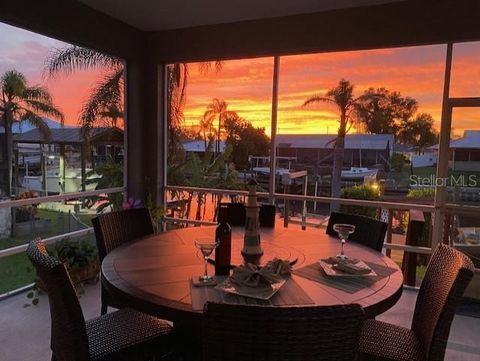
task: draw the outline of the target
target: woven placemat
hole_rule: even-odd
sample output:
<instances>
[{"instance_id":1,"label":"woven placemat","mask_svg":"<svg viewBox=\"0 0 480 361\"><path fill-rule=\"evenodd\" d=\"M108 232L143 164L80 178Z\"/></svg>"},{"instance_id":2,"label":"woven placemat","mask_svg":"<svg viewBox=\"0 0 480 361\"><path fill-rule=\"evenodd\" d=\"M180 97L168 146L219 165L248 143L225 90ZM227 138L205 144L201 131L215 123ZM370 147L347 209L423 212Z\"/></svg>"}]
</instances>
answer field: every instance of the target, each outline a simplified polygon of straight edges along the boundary
<instances>
[{"instance_id":1,"label":"woven placemat","mask_svg":"<svg viewBox=\"0 0 480 361\"><path fill-rule=\"evenodd\" d=\"M246 305L264 305L277 306L300 305L305 305L314 304L313 300L306 293L293 279L288 278L285 284L269 300L260 300L248 297L231 294L224 292L213 287L197 287L193 285L193 282L190 278L190 286L192 309L196 311L203 310L204 306L206 302L213 302Z\"/></svg>"},{"instance_id":2,"label":"woven placemat","mask_svg":"<svg viewBox=\"0 0 480 361\"><path fill-rule=\"evenodd\" d=\"M374 264L376 263L364 262L376 272L378 276L370 277L359 276L357 277L337 277L327 276L318 262L316 262L295 270L294 269L294 274L325 285L350 293L354 293L371 286L376 282L396 272L397 270L382 265Z\"/></svg>"}]
</instances>

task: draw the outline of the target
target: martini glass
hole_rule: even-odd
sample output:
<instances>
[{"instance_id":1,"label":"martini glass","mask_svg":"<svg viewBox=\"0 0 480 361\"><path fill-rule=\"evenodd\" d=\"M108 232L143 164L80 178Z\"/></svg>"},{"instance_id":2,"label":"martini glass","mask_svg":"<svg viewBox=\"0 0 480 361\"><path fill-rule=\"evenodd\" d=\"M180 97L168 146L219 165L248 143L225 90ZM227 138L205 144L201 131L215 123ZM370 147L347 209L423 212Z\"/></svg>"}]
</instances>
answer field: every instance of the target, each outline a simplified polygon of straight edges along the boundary
<instances>
[{"instance_id":1,"label":"martini glass","mask_svg":"<svg viewBox=\"0 0 480 361\"><path fill-rule=\"evenodd\" d=\"M215 277L208 275L208 259L216 247L220 243L213 238L200 238L195 241L195 245L201 252L204 258L204 275L199 277L199 281L206 283L212 282Z\"/></svg>"},{"instance_id":2,"label":"martini glass","mask_svg":"<svg viewBox=\"0 0 480 361\"><path fill-rule=\"evenodd\" d=\"M344 251L344 246L350 234L354 233L355 230L355 226L350 224L334 224L333 227L334 231L336 231L341 241L341 253L336 256L337 258L342 259L344 260L348 258L345 254Z\"/></svg>"}]
</instances>

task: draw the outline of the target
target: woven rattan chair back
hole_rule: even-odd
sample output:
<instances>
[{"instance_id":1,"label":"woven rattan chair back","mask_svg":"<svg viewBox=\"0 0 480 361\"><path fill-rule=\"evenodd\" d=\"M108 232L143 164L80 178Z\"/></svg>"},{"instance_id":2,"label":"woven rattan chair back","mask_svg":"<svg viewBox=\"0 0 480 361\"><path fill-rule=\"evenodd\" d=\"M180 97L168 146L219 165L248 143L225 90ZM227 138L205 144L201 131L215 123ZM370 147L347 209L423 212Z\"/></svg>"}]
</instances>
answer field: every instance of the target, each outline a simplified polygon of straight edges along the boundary
<instances>
[{"instance_id":1,"label":"woven rattan chair back","mask_svg":"<svg viewBox=\"0 0 480 361\"><path fill-rule=\"evenodd\" d=\"M436 250L432 256L418 294L412 325L412 329L420 341L427 360L443 360L452 321L457 307L467 286L474 274L474 266L471 260L462 253L449 246L441 244Z\"/></svg>"},{"instance_id":2,"label":"woven rattan chair back","mask_svg":"<svg viewBox=\"0 0 480 361\"><path fill-rule=\"evenodd\" d=\"M262 204L260 208L259 215L259 221L260 227L270 228L274 228L275 227L275 223L276 209L275 205L266 204Z\"/></svg>"},{"instance_id":3,"label":"woven rattan chair back","mask_svg":"<svg viewBox=\"0 0 480 361\"><path fill-rule=\"evenodd\" d=\"M48 294L51 317L51 348L55 356L55 361L85 361L90 359L88 340L84 318L74 287L67 271L64 265L56 259L48 255L44 242L41 240L37 240L30 242L27 250L27 254L35 268L38 276L44 289Z\"/></svg>"},{"instance_id":4,"label":"woven rattan chair back","mask_svg":"<svg viewBox=\"0 0 480 361\"><path fill-rule=\"evenodd\" d=\"M356 242L381 252L383 247L385 236L387 229L387 224L372 218L358 215L336 212L332 212L327 225L326 234L333 236L338 237L338 233L334 231L333 226L334 224L345 223L355 225L355 232L349 236L349 240Z\"/></svg>"},{"instance_id":5,"label":"woven rattan chair back","mask_svg":"<svg viewBox=\"0 0 480 361\"><path fill-rule=\"evenodd\" d=\"M245 207L243 203L220 203L218 212L218 220L224 219L232 226L244 226L246 218L246 212Z\"/></svg>"},{"instance_id":6,"label":"woven rattan chair back","mask_svg":"<svg viewBox=\"0 0 480 361\"><path fill-rule=\"evenodd\" d=\"M244 203L220 203L217 220L226 219L228 223L232 226L244 226L246 221L246 209ZM259 212L259 222L261 227L274 228L275 224L275 220L276 210L274 205L261 204Z\"/></svg>"},{"instance_id":7,"label":"woven rattan chair back","mask_svg":"<svg viewBox=\"0 0 480 361\"><path fill-rule=\"evenodd\" d=\"M152 222L148 209L144 208L134 208L125 210L117 211L104 214L92 219L99 255L100 261L102 261L106 255L114 249L123 244L148 235L154 233Z\"/></svg>"},{"instance_id":8,"label":"woven rattan chair back","mask_svg":"<svg viewBox=\"0 0 480 361\"><path fill-rule=\"evenodd\" d=\"M294 361L298 360L307 361L320 361L324 360L351 361L356 359L357 350L359 337L364 315L361 307L357 305L317 307L292 307L284 308L208 303L204 312L203 334L204 360L213 361Z\"/></svg>"}]
</instances>

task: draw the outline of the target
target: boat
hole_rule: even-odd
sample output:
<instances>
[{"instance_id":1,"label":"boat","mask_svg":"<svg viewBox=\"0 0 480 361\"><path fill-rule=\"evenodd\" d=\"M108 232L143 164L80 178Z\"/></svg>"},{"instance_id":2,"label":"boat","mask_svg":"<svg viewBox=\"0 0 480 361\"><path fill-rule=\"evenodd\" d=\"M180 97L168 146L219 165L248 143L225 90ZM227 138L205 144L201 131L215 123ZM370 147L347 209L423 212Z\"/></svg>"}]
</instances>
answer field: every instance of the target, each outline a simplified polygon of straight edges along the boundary
<instances>
[{"instance_id":1,"label":"boat","mask_svg":"<svg viewBox=\"0 0 480 361\"><path fill-rule=\"evenodd\" d=\"M270 174L270 167L253 167L252 169L253 173L268 175ZM282 176L291 172L291 170L284 168L276 168L276 175L278 176Z\"/></svg>"},{"instance_id":2,"label":"boat","mask_svg":"<svg viewBox=\"0 0 480 361\"><path fill-rule=\"evenodd\" d=\"M63 186L59 174L59 170L54 168L55 169L48 170L46 176L46 189L47 194L58 194L72 192L78 192L82 190L81 185L81 174L79 170L66 170L64 182ZM22 180L22 189L42 193L46 190L42 183L42 176L37 176L25 175ZM86 190L94 190L97 184L95 183L87 182L86 186ZM92 177L87 177L87 179L93 179L98 177L96 175ZM85 172L89 172L88 168Z\"/></svg>"},{"instance_id":3,"label":"boat","mask_svg":"<svg viewBox=\"0 0 480 361\"><path fill-rule=\"evenodd\" d=\"M376 177L377 173L378 173L378 169L370 169L362 167L352 167L348 170L342 170L341 174L341 178L344 179L363 179L366 177Z\"/></svg>"}]
</instances>

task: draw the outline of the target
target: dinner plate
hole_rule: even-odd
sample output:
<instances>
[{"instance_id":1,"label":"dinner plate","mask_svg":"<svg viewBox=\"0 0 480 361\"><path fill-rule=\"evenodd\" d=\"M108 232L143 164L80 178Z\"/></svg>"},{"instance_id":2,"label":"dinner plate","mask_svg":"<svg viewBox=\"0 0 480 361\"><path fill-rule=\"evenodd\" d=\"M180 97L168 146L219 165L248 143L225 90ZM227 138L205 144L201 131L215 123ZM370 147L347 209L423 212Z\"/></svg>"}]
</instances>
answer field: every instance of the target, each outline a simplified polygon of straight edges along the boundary
<instances>
[{"instance_id":1,"label":"dinner plate","mask_svg":"<svg viewBox=\"0 0 480 361\"><path fill-rule=\"evenodd\" d=\"M270 285L272 287L256 288L250 288L245 287L240 290L235 288L228 278L225 281L217 285L215 288L224 292L231 294L248 297L261 300L268 300L286 283L286 279L281 281Z\"/></svg>"},{"instance_id":2,"label":"dinner plate","mask_svg":"<svg viewBox=\"0 0 480 361\"><path fill-rule=\"evenodd\" d=\"M333 265L329 263L319 259L319 263L322 269L323 269L327 276L336 277L371 277L378 276L376 272L372 269L371 269L370 273L364 274L353 274L349 273L333 268ZM363 261L358 261L363 263L366 265Z\"/></svg>"}]
</instances>

